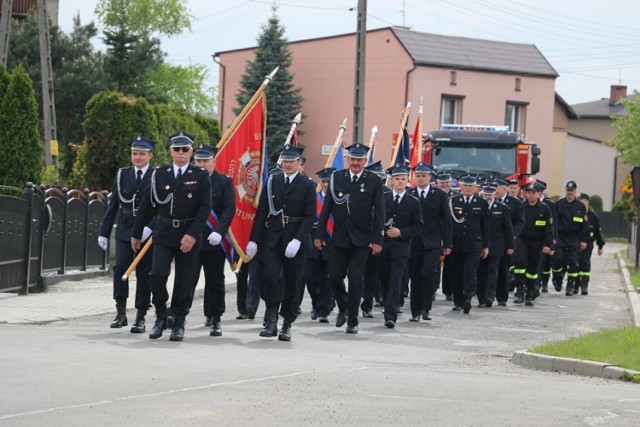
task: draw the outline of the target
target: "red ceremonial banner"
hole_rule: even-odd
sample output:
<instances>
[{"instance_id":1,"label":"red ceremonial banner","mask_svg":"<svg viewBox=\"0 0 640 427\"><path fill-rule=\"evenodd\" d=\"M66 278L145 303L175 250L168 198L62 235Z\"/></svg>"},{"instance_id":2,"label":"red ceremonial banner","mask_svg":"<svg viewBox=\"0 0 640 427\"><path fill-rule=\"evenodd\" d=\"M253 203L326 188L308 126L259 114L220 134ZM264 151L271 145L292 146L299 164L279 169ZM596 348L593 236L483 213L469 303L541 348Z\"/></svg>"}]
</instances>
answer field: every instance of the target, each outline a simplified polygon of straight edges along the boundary
<instances>
[{"instance_id":1,"label":"red ceremonial banner","mask_svg":"<svg viewBox=\"0 0 640 427\"><path fill-rule=\"evenodd\" d=\"M229 229L229 234L235 247L236 251L246 263L249 259L244 252L248 242L256 211L263 182L263 173L266 163L265 155L266 109L266 100L264 94L262 94L232 135L218 150L216 158L216 170L231 177L236 195L236 213Z\"/></svg>"}]
</instances>

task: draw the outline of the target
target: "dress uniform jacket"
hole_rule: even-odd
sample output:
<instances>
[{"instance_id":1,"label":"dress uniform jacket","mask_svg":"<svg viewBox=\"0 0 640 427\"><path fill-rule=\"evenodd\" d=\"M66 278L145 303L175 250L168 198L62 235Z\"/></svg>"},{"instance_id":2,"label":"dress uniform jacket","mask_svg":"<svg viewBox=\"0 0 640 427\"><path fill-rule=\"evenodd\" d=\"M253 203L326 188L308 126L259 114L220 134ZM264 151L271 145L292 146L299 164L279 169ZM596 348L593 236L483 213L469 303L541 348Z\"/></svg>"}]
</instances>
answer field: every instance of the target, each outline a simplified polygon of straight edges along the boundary
<instances>
[{"instance_id":1,"label":"dress uniform jacket","mask_svg":"<svg viewBox=\"0 0 640 427\"><path fill-rule=\"evenodd\" d=\"M513 228L513 234L517 237L520 233L524 225L524 213L522 200L511 196L507 194L504 198L497 200L508 206L511 220Z\"/></svg>"},{"instance_id":2,"label":"dress uniform jacket","mask_svg":"<svg viewBox=\"0 0 640 427\"><path fill-rule=\"evenodd\" d=\"M401 199L399 204L395 203L393 192L390 192L385 195L385 209L386 217L385 228L394 227L400 230L401 236L397 238L390 238L385 235L383 241L381 256L386 258L409 257L411 250L411 240L419 236L423 223L419 201L407 191Z\"/></svg>"},{"instance_id":3,"label":"dress uniform jacket","mask_svg":"<svg viewBox=\"0 0 640 427\"><path fill-rule=\"evenodd\" d=\"M118 215L115 236L116 240L130 241L136 213L142 202L143 197L149 188L150 180L154 168L149 166L142 178L141 184L137 186L136 179L136 168L132 166L120 169L113 185L111 197L104 216L99 235L109 238L117 214ZM151 218L148 222L143 225L153 229L154 218Z\"/></svg>"},{"instance_id":4,"label":"dress uniform jacket","mask_svg":"<svg viewBox=\"0 0 640 427\"><path fill-rule=\"evenodd\" d=\"M494 201L489 209L489 256L504 256L507 249L514 249L514 232L509 208L504 204L498 201Z\"/></svg>"},{"instance_id":5,"label":"dress uniform jacket","mask_svg":"<svg viewBox=\"0 0 640 427\"><path fill-rule=\"evenodd\" d=\"M425 198L421 200L418 188L412 189L410 193L420 201L422 220L423 225L420 234L412 240L412 250L417 251L421 251L430 249L451 248L452 244L452 219L449 210L447 193L442 190L431 185Z\"/></svg>"},{"instance_id":6,"label":"dress uniform jacket","mask_svg":"<svg viewBox=\"0 0 640 427\"><path fill-rule=\"evenodd\" d=\"M489 244L488 203L483 199L474 194L468 205L466 204L462 195L458 195L449 199L450 208L453 216L453 243L452 250L458 252L479 252L484 248L488 248Z\"/></svg>"},{"instance_id":7,"label":"dress uniform jacket","mask_svg":"<svg viewBox=\"0 0 640 427\"><path fill-rule=\"evenodd\" d=\"M331 196L326 198L319 222L319 228L316 233L315 239L324 239L324 229L330 214L333 214L335 223L332 241L333 246L341 248L348 248L352 246L365 247L372 243L382 245L385 213L384 209L383 186L379 177L370 171L364 170L355 184L351 183L349 169L344 169L333 173L328 195ZM340 199L348 196L347 200L340 204ZM373 212L369 207L373 207Z\"/></svg>"},{"instance_id":8,"label":"dress uniform jacket","mask_svg":"<svg viewBox=\"0 0 640 427\"><path fill-rule=\"evenodd\" d=\"M179 180L175 178L172 163L157 168L155 172L155 186L151 185L149 196L144 198L132 233L133 237L140 238L143 226L156 212L158 216L153 235L154 244L175 247L179 247L182 237L187 234L196 238L200 237L211 209L211 185L208 172L189 164Z\"/></svg>"},{"instance_id":9,"label":"dress uniform jacket","mask_svg":"<svg viewBox=\"0 0 640 427\"><path fill-rule=\"evenodd\" d=\"M282 241L285 247L292 239L297 239L305 246L305 250L311 245L310 232L313 226L316 202L315 197L315 186L308 178L298 173L285 192L285 179L283 174L270 177L261 194L251 233L250 240L260 245L264 245L270 248L274 248ZM270 211L268 189L271 185L271 201L276 212L282 210L281 214L273 215Z\"/></svg>"},{"instance_id":10,"label":"dress uniform jacket","mask_svg":"<svg viewBox=\"0 0 640 427\"><path fill-rule=\"evenodd\" d=\"M224 237L234 217L236 204L235 194L231 178L215 170L210 176L211 188L211 207L217 218L217 224L213 230ZM216 248L208 243L207 238L212 231L207 224L202 231L203 251L211 251Z\"/></svg>"},{"instance_id":11,"label":"dress uniform jacket","mask_svg":"<svg viewBox=\"0 0 640 427\"><path fill-rule=\"evenodd\" d=\"M314 239L317 233L318 227L318 223L320 214L324 205L324 201L329 194L322 195L322 192L318 192L316 195L316 216L310 234L310 238ZM314 246L309 250L308 257L309 259L321 261L329 261L329 253L328 246L321 250L319 250ZM331 244L331 236L326 231L323 239L327 245Z\"/></svg>"}]
</instances>

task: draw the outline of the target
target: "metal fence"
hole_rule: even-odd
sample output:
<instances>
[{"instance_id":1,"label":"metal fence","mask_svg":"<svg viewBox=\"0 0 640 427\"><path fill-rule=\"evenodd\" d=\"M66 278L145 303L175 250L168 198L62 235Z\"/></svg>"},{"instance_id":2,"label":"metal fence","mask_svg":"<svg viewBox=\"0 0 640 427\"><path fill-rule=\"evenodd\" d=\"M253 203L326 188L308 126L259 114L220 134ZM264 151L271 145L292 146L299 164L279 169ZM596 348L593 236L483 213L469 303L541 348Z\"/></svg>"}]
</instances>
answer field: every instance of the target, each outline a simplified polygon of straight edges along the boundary
<instances>
[{"instance_id":1,"label":"metal fence","mask_svg":"<svg viewBox=\"0 0 640 427\"><path fill-rule=\"evenodd\" d=\"M628 238L630 225L628 221L624 217L624 213L620 211L614 211L610 212L598 212L597 214L600 220L601 227L601 231L605 239L610 238Z\"/></svg>"},{"instance_id":2,"label":"metal fence","mask_svg":"<svg viewBox=\"0 0 640 427\"><path fill-rule=\"evenodd\" d=\"M42 289L44 275L64 275L71 271L86 271L91 268L105 270L108 263L108 254L101 250L97 244L99 229L108 201L107 193L76 190L49 188L28 183L25 189L4 186L0 186L0 292L18 291L22 294Z\"/></svg>"}]
</instances>

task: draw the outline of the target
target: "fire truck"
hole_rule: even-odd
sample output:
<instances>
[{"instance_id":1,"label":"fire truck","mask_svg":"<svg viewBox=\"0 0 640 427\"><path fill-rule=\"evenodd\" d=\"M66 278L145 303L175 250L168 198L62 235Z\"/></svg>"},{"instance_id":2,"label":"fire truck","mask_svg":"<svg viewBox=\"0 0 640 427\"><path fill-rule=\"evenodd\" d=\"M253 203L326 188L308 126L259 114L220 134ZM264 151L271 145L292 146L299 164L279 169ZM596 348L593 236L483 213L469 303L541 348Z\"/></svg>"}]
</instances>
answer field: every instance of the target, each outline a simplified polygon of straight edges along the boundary
<instances>
[{"instance_id":1,"label":"fire truck","mask_svg":"<svg viewBox=\"0 0 640 427\"><path fill-rule=\"evenodd\" d=\"M433 167L436 171L451 173L454 179L467 174L477 175L479 178L500 177L508 180L517 179L521 186L531 180L531 176L540 171L540 148L535 144L525 142L522 134L509 131L509 126L462 125L454 124L452 125L443 125L441 129L428 132L424 141L423 161Z\"/></svg>"}]
</instances>

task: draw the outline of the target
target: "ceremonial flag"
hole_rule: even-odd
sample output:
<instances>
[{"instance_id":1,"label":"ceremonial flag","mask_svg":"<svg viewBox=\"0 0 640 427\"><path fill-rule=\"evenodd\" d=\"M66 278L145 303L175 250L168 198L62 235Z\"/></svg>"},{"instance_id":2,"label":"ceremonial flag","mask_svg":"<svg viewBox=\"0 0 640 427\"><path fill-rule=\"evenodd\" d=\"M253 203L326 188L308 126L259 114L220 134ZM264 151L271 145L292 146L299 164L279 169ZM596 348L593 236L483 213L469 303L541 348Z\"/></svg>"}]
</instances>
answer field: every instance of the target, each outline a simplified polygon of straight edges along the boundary
<instances>
[{"instance_id":1,"label":"ceremonial flag","mask_svg":"<svg viewBox=\"0 0 640 427\"><path fill-rule=\"evenodd\" d=\"M411 139L405 126L402 131L402 138L398 138L394 134L394 139L396 140L396 144L400 144L399 148L394 148L394 152L396 152L396 157L393 166L400 165L409 166L410 162L411 154Z\"/></svg>"},{"instance_id":2,"label":"ceremonial flag","mask_svg":"<svg viewBox=\"0 0 640 427\"><path fill-rule=\"evenodd\" d=\"M343 143L340 143L337 148L336 151L333 161L330 166L336 168L336 170L339 170L344 169L344 164L343 147Z\"/></svg>"},{"instance_id":3,"label":"ceremonial flag","mask_svg":"<svg viewBox=\"0 0 640 427\"><path fill-rule=\"evenodd\" d=\"M236 197L236 213L229 229L229 235L237 252L246 263L249 259L244 252L247 245L264 179L263 171L265 171L267 162L266 153L266 100L263 93L249 110L235 130L218 148L216 159L216 170L231 177Z\"/></svg>"},{"instance_id":4,"label":"ceremonial flag","mask_svg":"<svg viewBox=\"0 0 640 427\"><path fill-rule=\"evenodd\" d=\"M220 245L230 266L235 270L234 266L236 262L236 253L233 244L232 240L228 232L224 235L223 235L221 240ZM218 217L214 211L212 210L209 215L206 223L210 230L214 232L218 224Z\"/></svg>"},{"instance_id":5,"label":"ceremonial flag","mask_svg":"<svg viewBox=\"0 0 640 427\"><path fill-rule=\"evenodd\" d=\"M319 219L324 205L324 199L320 191L319 193L318 191L316 199L316 219ZM332 237L334 228L334 219L333 214L331 213L327 222L326 231L330 239Z\"/></svg>"},{"instance_id":6,"label":"ceremonial flag","mask_svg":"<svg viewBox=\"0 0 640 427\"><path fill-rule=\"evenodd\" d=\"M413 169L418 163L422 161L422 116L423 111L422 100L421 101L418 118L412 137L411 159L410 166L410 182L412 186L415 186Z\"/></svg>"}]
</instances>

